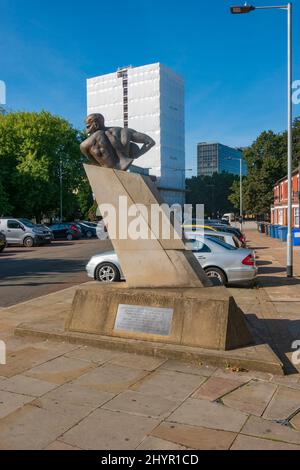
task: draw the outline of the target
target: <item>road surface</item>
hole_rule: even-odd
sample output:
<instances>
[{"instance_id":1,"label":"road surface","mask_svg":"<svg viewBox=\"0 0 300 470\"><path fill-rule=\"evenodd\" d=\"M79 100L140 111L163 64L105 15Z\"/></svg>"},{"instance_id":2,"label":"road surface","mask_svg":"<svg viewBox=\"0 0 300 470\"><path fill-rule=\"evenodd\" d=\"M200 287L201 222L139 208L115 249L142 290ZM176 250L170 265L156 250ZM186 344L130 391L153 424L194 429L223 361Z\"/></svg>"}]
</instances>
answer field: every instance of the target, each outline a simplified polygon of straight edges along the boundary
<instances>
[{"instance_id":1,"label":"road surface","mask_svg":"<svg viewBox=\"0 0 300 470\"><path fill-rule=\"evenodd\" d=\"M0 309L6 307L34 298L41 296L79 284L89 281L85 271L85 266L92 255L112 248L110 242L94 239L69 242L65 241L55 242L48 246L36 247L28 249L21 247L9 247L0 254Z\"/></svg>"}]
</instances>

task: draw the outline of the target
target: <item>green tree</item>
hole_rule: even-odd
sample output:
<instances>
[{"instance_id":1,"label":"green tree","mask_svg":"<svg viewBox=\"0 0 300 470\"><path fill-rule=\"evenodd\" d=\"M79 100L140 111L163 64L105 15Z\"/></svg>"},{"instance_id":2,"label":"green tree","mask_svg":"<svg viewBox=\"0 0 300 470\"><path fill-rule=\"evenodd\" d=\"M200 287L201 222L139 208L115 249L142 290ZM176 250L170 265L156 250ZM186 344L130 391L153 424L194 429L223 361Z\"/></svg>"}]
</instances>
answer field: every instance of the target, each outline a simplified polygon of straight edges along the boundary
<instances>
[{"instance_id":1,"label":"green tree","mask_svg":"<svg viewBox=\"0 0 300 470\"><path fill-rule=\"evenodd\" d=\"M243 181L243 204L245 212L257 215L262 215L270 212L270 207L274 200L273 190L275 182L284 177L287 173L287 132L276 134L272 131L263 131L251 146L244 150L244 154L248 169L247 177ZM294 168L298 165L300 154L300 120L298 117L294 122L293 142ZM238 184L234 183L231 189L231 193L229 199L237 210L240 205L240 189Z\"/></svg>"},{"instance_id":2,"label":"green tree","mask_svg":"<svg viewBox=\"0 0 300 470\"><path fill-rule=\"evenodd\" d=\"M60 197L60 162L62 162L63 176L63 191L64 215L68 217L75 213L79 206L78 197L85 177L82 165L83 158L80 152L79 146L83 136L65 120L44 111L39 113L18 112L0 115L0 177L4 193L8 196L11 210L15 216L35 217L39 221L44 214L50 216L59 213Z\"/></svg>"},{"instance_id":3,"label":"green tree","mask_svg":"<svg viewBox=\"0 0 300 470\"><path fill-rule=\"evenodd\" d=\"M12 209L12 206L10 205L8 196L5 191L1 179L0 180L0 216L4 216L7 214L9 214Z\"/></svg>"},{"instance_id":4,"label":"green tree","mask_svg":"<svg viewBox=\"0 0 300 470\"><path fill-rule=\"evenodd\" d=\"M228 200L233 183L239 178L229 173L224 173L218 174L216 173L212 176L206 176L192 177L191 179L187 179L186 183L187 193L186 202L195 206L198 204L204 204L205 208L205 216L210 216L215 217L222 214L233 211L233 204Z\"/></svg>"}]
</instances>

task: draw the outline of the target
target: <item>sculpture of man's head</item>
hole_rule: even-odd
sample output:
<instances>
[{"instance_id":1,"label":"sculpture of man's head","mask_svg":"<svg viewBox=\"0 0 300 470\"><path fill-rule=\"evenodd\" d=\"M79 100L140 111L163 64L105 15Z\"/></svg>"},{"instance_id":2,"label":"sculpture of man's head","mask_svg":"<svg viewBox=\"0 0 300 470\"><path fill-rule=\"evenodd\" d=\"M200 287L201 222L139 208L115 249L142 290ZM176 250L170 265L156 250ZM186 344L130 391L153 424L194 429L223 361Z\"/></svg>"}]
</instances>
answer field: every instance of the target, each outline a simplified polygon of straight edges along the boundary
<instances>
[{"instance_id":1,"label":"sculpture of man's head","mask_svg":"<svg viewBox=\"0 0 300 470\"><path fill-rule=\"evenodd\" d=\"M87 117L86 122L86 128L88 135L92 135L94 133L99 130L103 130L105 127L105 121L104 116L98 113L94 113L96 114L91 114Z\"/></svg>"}]
</instances>

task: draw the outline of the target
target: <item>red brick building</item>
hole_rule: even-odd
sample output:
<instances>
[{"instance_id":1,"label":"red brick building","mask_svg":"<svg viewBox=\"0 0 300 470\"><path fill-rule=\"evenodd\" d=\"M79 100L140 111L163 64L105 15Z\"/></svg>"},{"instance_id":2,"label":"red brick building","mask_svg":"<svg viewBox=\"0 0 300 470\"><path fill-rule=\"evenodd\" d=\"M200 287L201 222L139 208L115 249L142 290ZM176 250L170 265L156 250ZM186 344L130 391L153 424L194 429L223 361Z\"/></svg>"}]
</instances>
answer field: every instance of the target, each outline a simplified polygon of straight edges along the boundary
<instances>
[{"instance_id":1,"label":"red brick building","mask_svg":"<svg viewBox=\"0 0 300 470\"><path fill-rule=\"evenodd\" d=\"M287 224L287 207L288 191L288 187L287 176L277 182L274 187L274 206L271 207L271 223L286 226ZM293 203L292 207L293 227L299 227L299 204L300 206L299 197L299 169L294 170L292 178L292 199Z\"/></svg>"}]
</instances>

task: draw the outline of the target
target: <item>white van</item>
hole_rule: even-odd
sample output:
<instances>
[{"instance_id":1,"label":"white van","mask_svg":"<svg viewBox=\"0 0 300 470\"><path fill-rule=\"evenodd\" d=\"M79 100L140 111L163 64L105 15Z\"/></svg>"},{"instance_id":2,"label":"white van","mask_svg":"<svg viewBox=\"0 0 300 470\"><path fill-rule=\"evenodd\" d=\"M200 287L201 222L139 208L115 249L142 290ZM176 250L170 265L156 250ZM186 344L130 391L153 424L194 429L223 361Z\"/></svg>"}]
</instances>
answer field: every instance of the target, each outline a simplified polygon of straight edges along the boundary
<instances>
[{"instance_id":1,"label":"white van","mask_svg":"<svg viewBox=\"0 0 300 470\"><path fill-rule=\"evenodd\" d=\"M18 219L16 218L0 218L0 231L5 234L8 245L22 245L26 247L30 247L46 243L51 243L52 239L52 233L50 230L32 223L30 220L23 218Z\"/></svg>"},{"instance_id":2,"label":"white van","mask_svg":"<svg viewBox=\"0 0 300 470\"><path fill-rule=\"evenodd\" d=\"M223 215L222 220L225 220L229 222L230 223L234 222L235 221L235 217L234 213L227 213Z\"/></svg>"}]
</instances>

